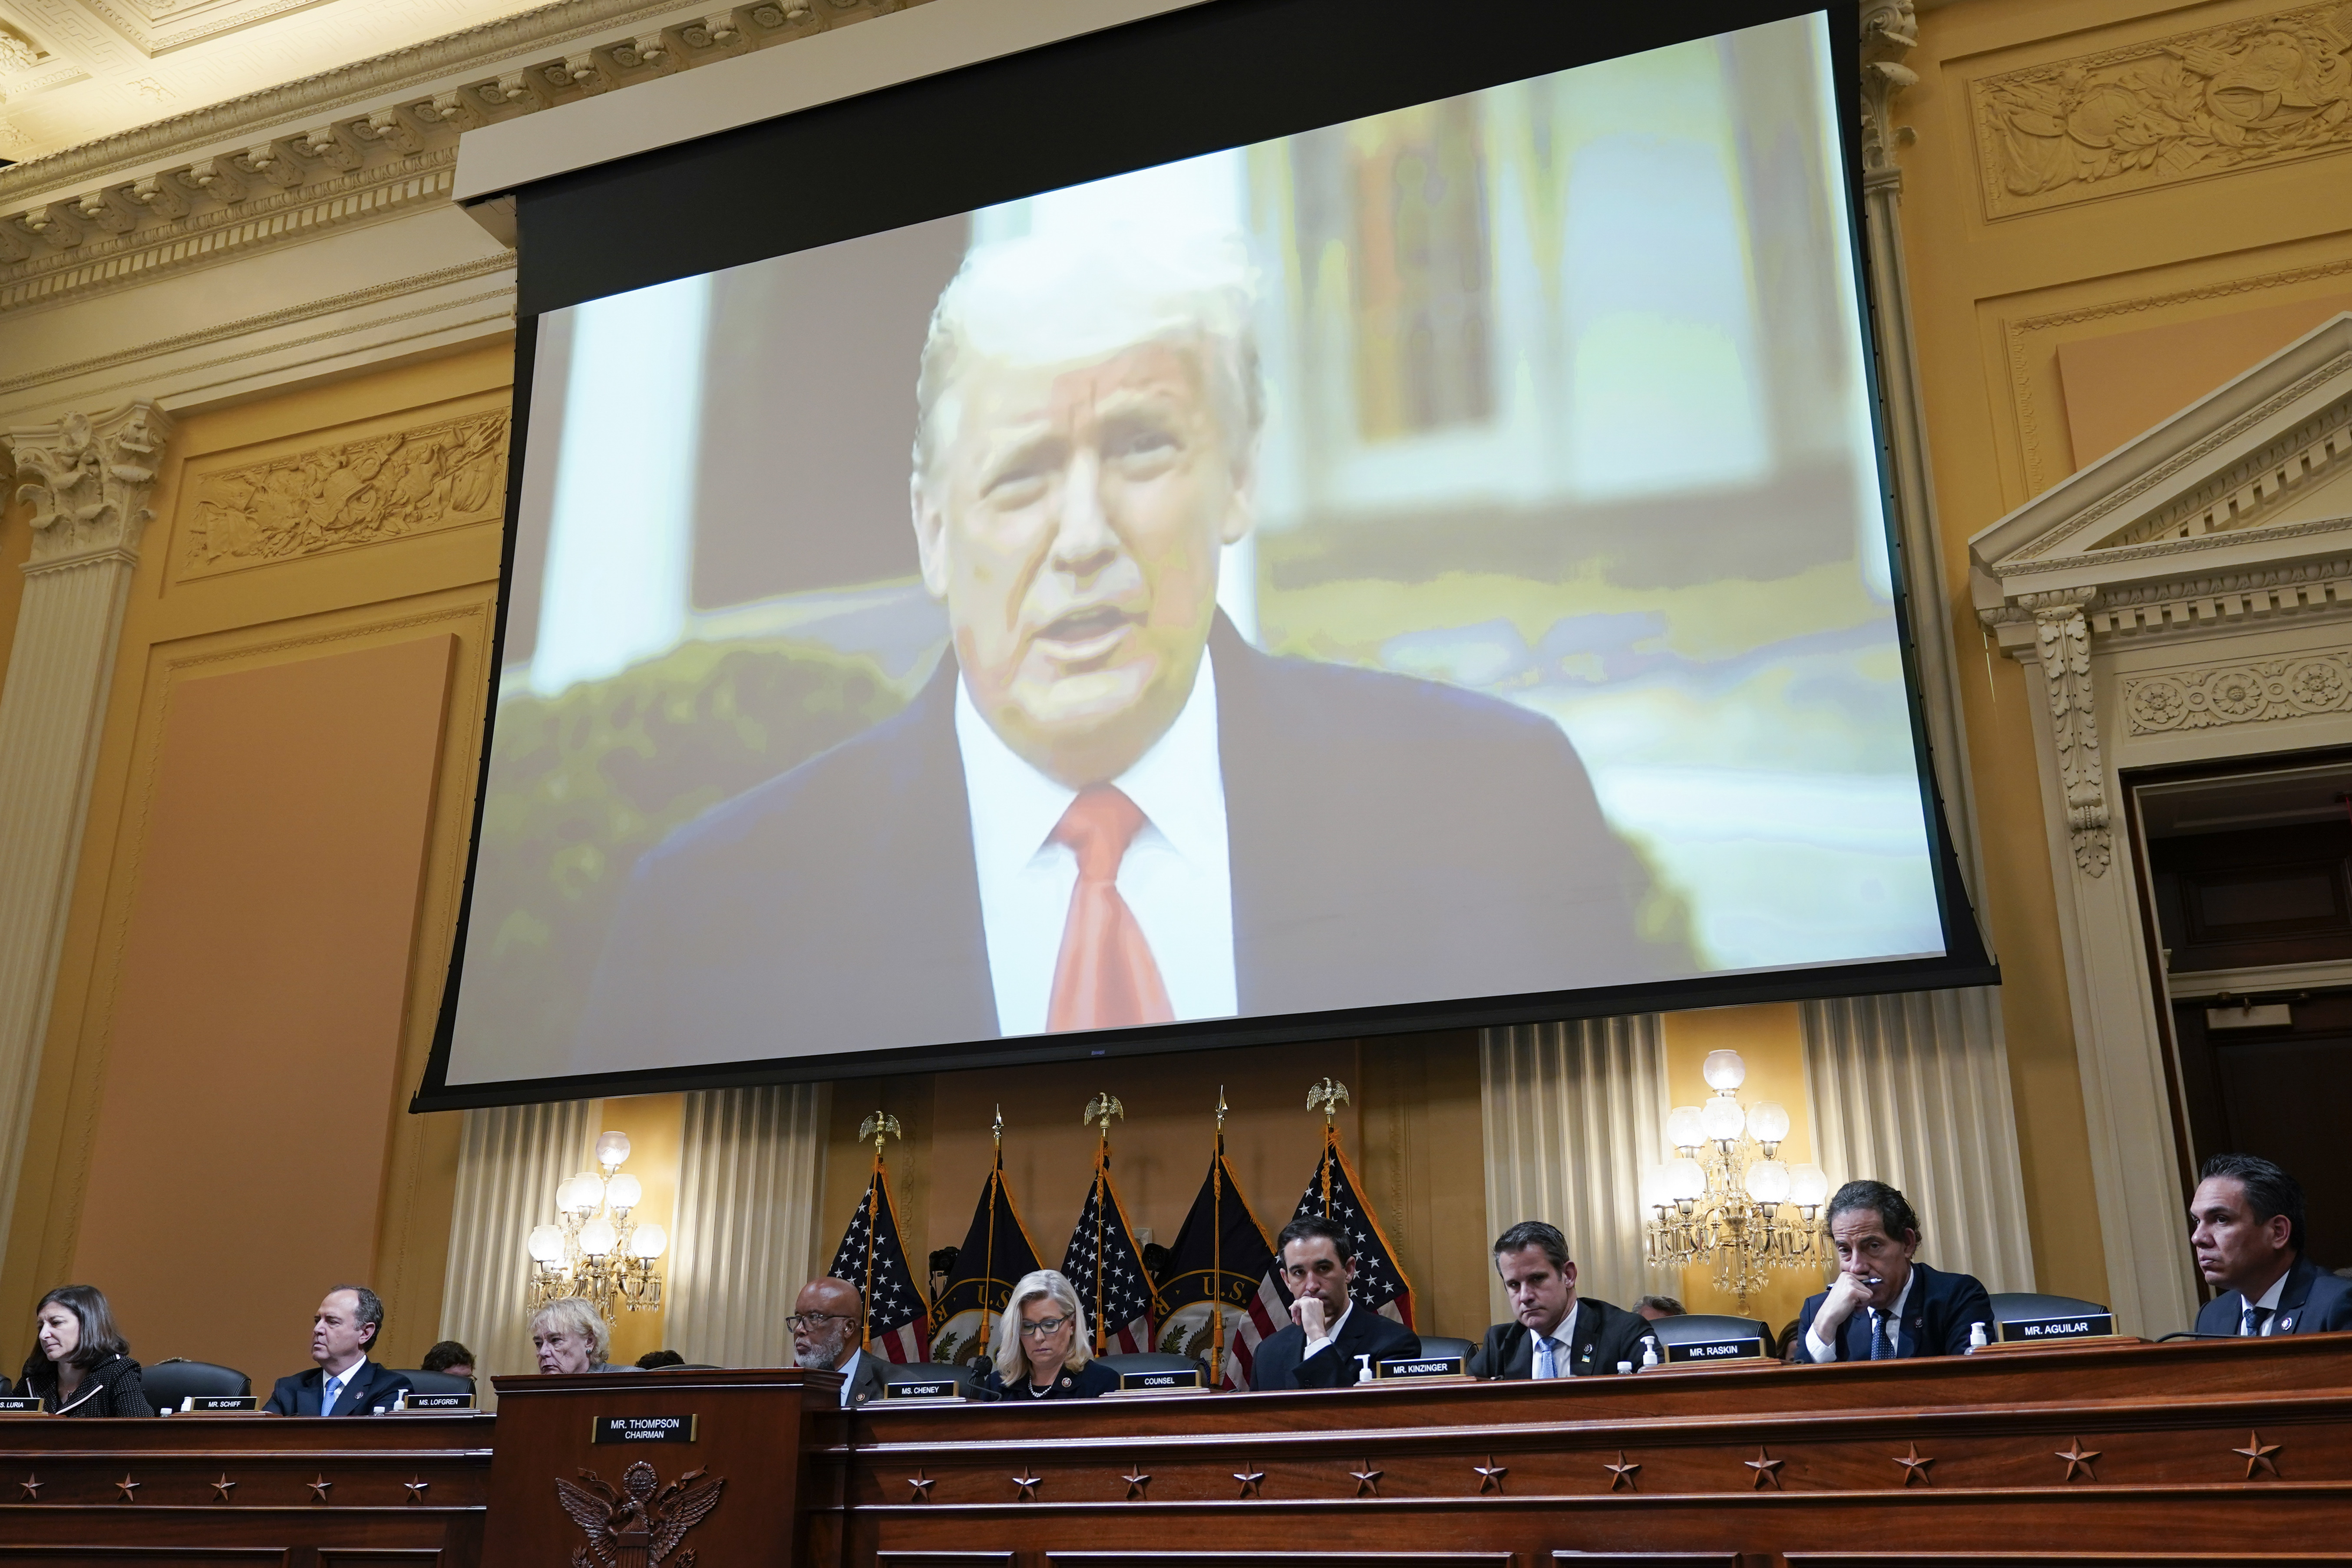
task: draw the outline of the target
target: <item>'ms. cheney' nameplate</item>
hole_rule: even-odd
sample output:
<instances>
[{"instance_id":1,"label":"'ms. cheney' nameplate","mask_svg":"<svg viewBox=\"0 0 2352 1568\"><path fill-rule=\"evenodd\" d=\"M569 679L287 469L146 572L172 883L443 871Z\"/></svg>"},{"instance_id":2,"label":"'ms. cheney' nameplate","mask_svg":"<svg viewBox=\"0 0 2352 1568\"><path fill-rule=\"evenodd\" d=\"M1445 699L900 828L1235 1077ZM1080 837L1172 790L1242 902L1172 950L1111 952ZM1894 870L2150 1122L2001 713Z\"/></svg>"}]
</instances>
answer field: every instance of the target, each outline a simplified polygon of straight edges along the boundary
<instances>
[{"instance_id":1,"label":"'ms. cheney' nameplate","mask_svg":"<svg viewBox=\"0 0 2352 1568\"><path fill-rule=\"evenodd\" d=\"M1174 1390L1198 1390L1204 1386L1202 1370L1196 1366L1187 1369L1126 1372L1120 1373L1119 1392L1147 1392Z\"/></svg>"},{"instance_id":2,"label":"'ms. cheney' nameplate","mask_svg":"<svg viewBox=\"0 0 2352 1568\"><path fill-rule=\"evenodd\" d=\"M409 1391L396 1408L404 1412L427 1412L470 1411L474 1406L475 1395L469 1393L455 1392L424 1392Z\"/></svg>"},{"instance_id":3,"label":"'ms. cheney' nameplate","mask_svg":"<svg viewBox=\"0 0 2352 1568\"><path fill-rule=\"evenodd\" d=\"M1711 1362L1761 1358L1765 1355L1764 1342L1759 1336L1741 1336L1671 1343L1664 1346L1668 1363L1704 1363Z\"/></svg>"},{"instance_id":4,"label":"'ms. cheney' nameplate","mask_svg":"<svg viewBox=\"0 0 2352 1568\"><path fill-rule=\"evenodd\" d=\"M178 1408L183 1413L238 1413L252 1412L257 1409L257 1397L250 1394L238 1396L192 1394L184 1397Z\"/></svg>"},{"instance_id":5,"label":"'ms. cheney' nameplate","mask_svg":"<svg viewBox=\"0 0 2352 1568\"><path fill-rule=\"evenodd\" d=\"M2088 1313L2066 1317L2000 1322L2000 1337L2005 1342L2032 1342L2111 1336L2115 1333L2115 1320L2111 1313Z\"/></svg>"},{"instance_id":6,"label":"'ms. cheney' nameplate","mask_svg":"<svg viewBox=\"0 0 2352 1568\"><path fill-rule=\"evenodd\" d=\"M961 1397L961 1389L957 1380L950 1378L885 1383L884 1395L885 1401L952 1399Z\"/></svg>"},{"instance_id":7,"label":"'ms. cheney' nameplate","mask_svg":"<svg viewBox=\"0 0 2352 1568\"><path fill-rule=\"evenodd\" d=\"M1443 1378L1461 1378L1466 1376L1466 1356L1460 1354L1383 1359L1376 1363L1376 1376L1382 1381Z\"/></svg>"},{"instance_id":8,"label":"'ms. cheney' nameplate","mask_svg":"<svg viewBox=\"0 0 2352 1568\"><path fill-rule=\"evenodd\" d=\"M656 1442L667 1443L695 1443L698 1416L690 1415L599 1416L594 1418L593 1442L598 1445Z\"/></svg>"}]
</instances>

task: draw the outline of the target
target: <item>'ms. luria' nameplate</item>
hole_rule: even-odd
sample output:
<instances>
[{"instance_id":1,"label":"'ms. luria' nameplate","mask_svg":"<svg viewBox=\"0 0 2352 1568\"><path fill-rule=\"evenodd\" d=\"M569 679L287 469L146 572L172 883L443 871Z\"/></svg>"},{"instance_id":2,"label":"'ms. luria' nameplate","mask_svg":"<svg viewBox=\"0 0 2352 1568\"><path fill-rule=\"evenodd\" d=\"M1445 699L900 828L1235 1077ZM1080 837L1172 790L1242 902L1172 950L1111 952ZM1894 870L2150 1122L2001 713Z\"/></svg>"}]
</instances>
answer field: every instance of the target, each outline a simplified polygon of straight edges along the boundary
<instances>
[{"instance_id":1,"label":"'ms. luria' nameplate","mask_svg":"<svg viewBox=\"0 0 2352 1568\"><path fill-rule=\"evenodd\" d=\"M0 1415L45 1414L39 1395L0 1395Z\"/></svg>"},{"instance_id":2,"label":"'ms. luria' nameplate","mask_svg":"<svg viewBox=\"0 0 2352 1568\"><path fill-rule=\"evenodd\" d=\"M697 1416L691 1415L600 1416L594 1419L593 1441L596 1445L652 1442L689 1443L696 1441Z\"/></svg>"},{"instance_id":3,"label":"'ms. luria' nameplate","mask_svg":"<svg viewBox=\"0 0 2352 1568\"><path fill-rule=\"evenodd\" d=\"M1376 1364L1376 1376L1381 1380L1433 1378L1454 1378L1465 1375L1466 1356L1455 1355L1383 1359Z\"/></svg>"},{"instance_id":4,"label":"'ms. luria' nameplate","mask_svg":"<svg viewBox=\"0 0 2352 1568\"><path fill-rule=\"evenodd\" d=\"M1755 1336L1747 1336L1671 1343L1666 1346L1666 1360L1670 1363L1704 1363L1727 1360L1760 1358L1765 1354L1762 1338Z\"/></svg>"},{"instance_id":5,"label":"'ms. luria' nameplate","mask_svg":"<svg viewBox=\"0 0 2352 1568\"><path fill-rule=\"evenodd\" d=\"M2047 1341L2110 1336L2116 1332L2114 1316L2107 1313L2086 1313L2066 1317L2000 1322L2000 1338L2007 1342Z\"/></svg>"}]
</instances>

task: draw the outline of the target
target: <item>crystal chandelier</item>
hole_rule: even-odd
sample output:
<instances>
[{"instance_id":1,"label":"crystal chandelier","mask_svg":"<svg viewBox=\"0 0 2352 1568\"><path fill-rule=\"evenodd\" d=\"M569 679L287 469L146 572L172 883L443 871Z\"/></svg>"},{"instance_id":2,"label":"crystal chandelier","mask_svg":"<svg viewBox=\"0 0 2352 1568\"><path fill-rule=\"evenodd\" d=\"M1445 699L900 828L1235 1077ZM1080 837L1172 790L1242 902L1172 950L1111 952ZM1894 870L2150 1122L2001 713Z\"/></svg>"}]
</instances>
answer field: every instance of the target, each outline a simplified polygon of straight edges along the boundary
<instances>
[{"instance_id":1,"label":"crystal chandelier","mask_svg":"<svg viewBox=\"0 0 2352 1568\"><path fill-rule=\"evenodd\" d=\"M576 1296L593 1303L609 1324L620 1310L635 1311L661 1306L662 1281L657 1260L667 1247L667 1232L658 1223L635 1224L630 1215L643 1197L639 1179L618 1170L630 1154L630 1140L622 1132L608 1131L600 1135L593 1149L603 1174L583 1171L559 1184L556 1196L558 1222L536 1226L529 1235L528 1247L532 1268L526 1305L533 1312L553 1300Z\"/></svg>"},{"instance_id":2,"label":"crystal chandelier","mask_svg":"<svg viewBox=\"0 0 2352 1568\"><path fill-rule=\"evenodd\" d=\"M1653 1216L1644 1227L1647 1259L1654 1268L1712 1263L1716 1289L1737 1297L1742 1315L1775 1268L1820 1268L1829 1259L1817 1220L1828 1194L1827 1176L1818 1164L1786 1165L1776 1155L1791 1125L1787 1108L1770 1100L1743 1108L1736 1095L1747 1071L1738 1053L1726 1048L1707 1055L1702 1073L1716 1094L1699 1107L1675 1107L1666 1119L1666 1134L1678 1157L1645 1176L1643 1202Z\"/></svg>"}]
</instances>

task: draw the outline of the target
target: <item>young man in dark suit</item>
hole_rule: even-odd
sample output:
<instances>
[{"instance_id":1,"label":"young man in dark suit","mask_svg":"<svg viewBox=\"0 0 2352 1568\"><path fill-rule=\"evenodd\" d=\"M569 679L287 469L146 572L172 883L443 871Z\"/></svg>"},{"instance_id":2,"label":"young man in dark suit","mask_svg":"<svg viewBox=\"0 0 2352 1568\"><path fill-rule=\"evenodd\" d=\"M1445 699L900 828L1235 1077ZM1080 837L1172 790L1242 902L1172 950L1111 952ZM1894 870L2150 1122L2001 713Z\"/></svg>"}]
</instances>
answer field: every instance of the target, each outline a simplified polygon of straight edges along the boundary
<instances>
[{"instance_id":1,"label":"young man in dark suit","mask_svg":"<svg viewBox=\"0 0 2352 1568\"><path fill-rule=\"evenodd\" d=\"M2198 1333L2254 1337L2352 1330L2352 1282L2323 1270L2305 1255L2305 1195L2295 1178L2267 1159L2235 1153L2216 1155L2206 1163L2190 1205L2190 1241L2201 1277L2222 1293L2200 1310L2195 1327Z\"/></svg>"},{"instance_id":2,"label":"young man in dark suit","mask_svg":"<svg viewBox=\"0 0 2352 1568\"><path fill-rule=\"evenodd\" d=\"M1993 1332L1993 1314L1984 1285L1971 1276L1940 1271L1913 1260L1920 1240L1917 1217L1901 1193L1882 1182L1849 1181L1832 1196L1827 1218L1842 1271L1832 1288L1805 1300L1798 1327L1796 1361L1815 1363L1899 1359L1966 1353L1973 1323Z\"/></svg>"},{"instance_id":3,"label":"young man in dark suit","mask_svg":"<svg viewBox=\"0 0 2352 1568\"><path fill-rule=\"evenodd\" d=\"M1252 1368L1252 1388L1256 1391L1339 1387L1357 1383L1369 1357L1372 1368L1384 1360L1419 1356L1422 1343L1414 1331L1350 1300L1349 1288L1355 1274L1353 1243L1345 1227L1319 1215L1295 1219L1279 1233L1276 1248L1283 1281L1291 1293L1291 1322L1259 1344Z\"/></svg>"},{"instance_id":4,"label":"young man in dark suit","mask_svg":"<svg viewBox=\"0 0 2352 1568\"><path fill-rule=\"evenodd\" d=\"M378 1364L367 1355L380 1333L383 1308L376 1293L364 1286L339 1285L330 1290L315 1313L311 1353L317 1365L306 1372L278 1379L264 1410L284 1415L362 1415L389 1412L411 1385L408 1376Z\"/></svg>"},{"instance_id":5,"label":"young man in dark suit","mask_svg":"<svg viewBox=\"0 0 2352 1568\"><path fill-rule=\"evenodd\" d=\"M1602 1301L1580 1296L1576 1289L1577 1268L1560 1230L1541 1221L1523 1221L1507 1229L1493 1244L1493 1262L1512 1302L1515 1321L1491 1326L1467 1367L1472 1375L1489 1379L1538 1379L1616 1373L1621 1363L1639 1363L1641 1342L1649 1331L1646 1319Z\"/></svg>"}]
</instances>

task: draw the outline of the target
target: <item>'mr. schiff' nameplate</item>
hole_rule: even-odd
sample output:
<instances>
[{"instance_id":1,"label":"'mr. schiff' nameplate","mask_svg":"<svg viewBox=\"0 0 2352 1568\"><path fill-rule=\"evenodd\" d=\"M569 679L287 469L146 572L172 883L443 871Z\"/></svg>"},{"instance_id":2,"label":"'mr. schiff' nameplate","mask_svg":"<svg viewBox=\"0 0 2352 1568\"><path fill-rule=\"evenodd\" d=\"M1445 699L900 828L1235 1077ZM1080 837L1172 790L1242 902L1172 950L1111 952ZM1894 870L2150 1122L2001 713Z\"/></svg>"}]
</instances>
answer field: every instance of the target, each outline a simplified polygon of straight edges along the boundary
<instances>
[{"instance_id":1,"label":"'mr. schiff' nameplate","mask_svg":"<svg viewBox=\"0 0 2352 1568\"><path fill-rule=\"evenodd\" d=\"M0 1415L34 1415L44 1414L42 1403L38 1395L0 1395Z\"/></svg>"},{"instance_id":2,"label":"'mr. schiff' nameplate","mask_svg":"<svg viewBox=\"0 0 2352 1568\"><path fill-rule=\"evenodd\" d=\"M469 1393L446 1392L424 1393L410 1391L396 1408L403 1412L470 1411L474 1406L475 1395Z\"/></svg>"},{"instance_id":3,"label":"'mr. schiff' nameplate","mask_svg":"<svg viewBox=\"0 0 2352 1568\"><path fill-rule=\"evenodd\" d=\"M602 1416L594 1418L593 1442L597 1445L656 1442L669 1443L691 1443L696 1441L697 1415Z\"/></svg>"},{"instance_id":4,"label":"'mr. schiff' nameplate","mask_svg":"<svg viewBox=\"0 0 2352 1568\"><path fill-rule=\"evenodd\" d=\"M1764 1342L1759 1335L1671 1343L1665 1345L1665 1358L1668 1363L1704 1363L1709 1362L1762 1358L1765 1354Z\"/></svg>"},{"instance_id":5,"label":"'mr. schiff' nameplate","mask_svg":"<svg viewBox=\"0 0 2352 1568\"><path fill-rule=\"evenodd\" d=\"M1437 1378L1459 1378L1466 1375L1466 1356L1460 1354L1383 1359L1376 1363L1376 1376L1381 1380L1406 1380Z\"/></svg>"},{"instance_id":6,"label":"'mr. schiff' nameplate","mask_svg":"<svg viewBox=\"0 0 2352 1568\"><path fill-rule=\"evenodd\" d=\"M955 1378L886 1383L883 1395L886 1401L952 1399L961 1397L961 1389Z\"/></svg>"},{"instance_id":7,"label":"'mr. schiff' nameplate","mask_svg":"<svg viewBox=\"0 0 2352 1568\"><path fill-rule=\"evenodd\" d=\"M2090 1313L2066 1317L2000 1322L2000 1338L2006 1342L2028 1342L2109 1336L2115 1334L2115 1319L2110 1313Z\"/></svg>"},{"instance_id":8,"label":"'mr. schiff' nameplate","mask_svg":"<svg viewBox=\"0 0 2352 1568\"><path fill-rule=\"evenodd\" d=\"M1202 1371L1196 1368L1120 1373L1119 1392L1178 1390L1197 1390L1204 1386Z\"/></svg>"},{"instance_id":9,"label":"'mr. schiff' nameplate","mask_svg":"<svg viewBox=\"0 0 2352 1568\"><path fill-rule=\"evenodd\" d=\"M230 1413L251 1412L257 1409L257 1397L249 1394L238 1396L194 1394L184 1396L178 1408L183 1413Z\"/></svg>"}]
</instances>

